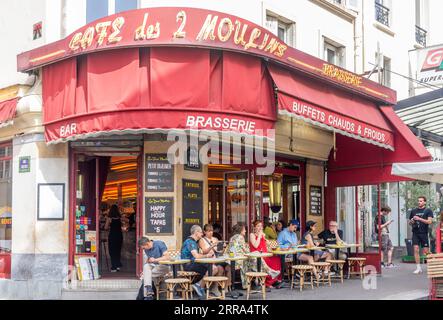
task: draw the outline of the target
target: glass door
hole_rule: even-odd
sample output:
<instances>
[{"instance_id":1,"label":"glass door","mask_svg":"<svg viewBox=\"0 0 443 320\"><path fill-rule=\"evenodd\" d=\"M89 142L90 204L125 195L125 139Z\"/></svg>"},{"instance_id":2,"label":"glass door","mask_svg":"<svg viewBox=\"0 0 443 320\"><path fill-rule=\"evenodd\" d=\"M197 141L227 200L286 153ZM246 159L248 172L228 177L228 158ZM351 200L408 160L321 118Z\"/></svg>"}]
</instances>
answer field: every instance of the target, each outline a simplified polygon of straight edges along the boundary
<instances>
[{"instance_id":1,"label":"glass door","mask_svg":"<svg viewBox=\"0 0 443 320\"><path fill-rule=\"evenodd\" d=\"M237 172L228 172L224 174L224 198L225 202L224 209L224 217L225 215L223 233L225 239L229 239L232 235L232 230L233 226L240 222L245 224L247 227L249 224L249 175L248 171L241 171Z\"/></svg>"}]
</instances>

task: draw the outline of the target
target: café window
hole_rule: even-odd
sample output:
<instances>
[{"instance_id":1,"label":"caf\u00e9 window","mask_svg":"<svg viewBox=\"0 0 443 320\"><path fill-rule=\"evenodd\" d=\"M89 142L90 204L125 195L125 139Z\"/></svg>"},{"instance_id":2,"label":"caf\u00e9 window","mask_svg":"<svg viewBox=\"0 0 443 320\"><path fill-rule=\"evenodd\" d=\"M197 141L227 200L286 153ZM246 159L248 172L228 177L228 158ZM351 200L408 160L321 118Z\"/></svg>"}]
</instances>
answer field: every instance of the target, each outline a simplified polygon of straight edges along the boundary
<instances>
[{"instance_id":1,"label":"caf\u00e9 window","mask_svg":"<svg viewBox=\"0 0 443 320\"><path fill-rule=\"evenodd\" d=\"M280 39L288 45L295 48L295 23L289 19L283 17L275 14L268 11L266 18L266 28L276 35Z\"/></svg>"},{"instance_id":2,"label":"caf\u00e9 window","mask_svg":"<svg viewBox=\"0 0 443 320\"><path fill-rule=\"evenodd\" d=\"M11 252L12 232L12 144L8 143L9 144L0 144L0 252Z\"/></svg>"},{"instance_id":3,"label":"caf\u00e9 window","mask_svg":"<svg viewBox=\"0 0 443 320\"><path fill-rule=\"evenodd\" d=\"M106 16L125 11L130 10L136 9L139 7L138 2L140 0L87 0L86 7L86 22L89 23L95 20Z\"/></svg>"}]
</instances>

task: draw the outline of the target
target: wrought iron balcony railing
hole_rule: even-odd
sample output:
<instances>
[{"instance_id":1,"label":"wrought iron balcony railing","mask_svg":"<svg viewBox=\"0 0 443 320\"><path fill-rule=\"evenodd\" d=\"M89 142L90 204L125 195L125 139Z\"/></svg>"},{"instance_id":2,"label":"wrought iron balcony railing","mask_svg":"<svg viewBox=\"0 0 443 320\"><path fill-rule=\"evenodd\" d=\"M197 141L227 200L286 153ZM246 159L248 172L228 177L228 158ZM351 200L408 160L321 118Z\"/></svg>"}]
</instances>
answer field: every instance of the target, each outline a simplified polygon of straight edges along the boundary
<instances>
[{"instance_id":1,"label":"wrought iron balcony railing","mask_svg":"<svg viewBox=\"0 0 443 320\"><path fill-rule=\"evenodd\" d=\"M415 36L416 38L416 42L421 45L421 46L426 47L427 33L427 31L422 28L418 26L416 26Z\"/></svg>"},{"instance_id":2,"label":"wrought iron balcony railing","mask_svg":"<svg viewBox=\"0 0 443 320\"><path fill-rule=\"evenodd\" d=\"M384 25L389 27L390 23L390 9L386 7L381 4L376 2L375 4L375 8L376 20Z\"/></svg>"}]
</instances>

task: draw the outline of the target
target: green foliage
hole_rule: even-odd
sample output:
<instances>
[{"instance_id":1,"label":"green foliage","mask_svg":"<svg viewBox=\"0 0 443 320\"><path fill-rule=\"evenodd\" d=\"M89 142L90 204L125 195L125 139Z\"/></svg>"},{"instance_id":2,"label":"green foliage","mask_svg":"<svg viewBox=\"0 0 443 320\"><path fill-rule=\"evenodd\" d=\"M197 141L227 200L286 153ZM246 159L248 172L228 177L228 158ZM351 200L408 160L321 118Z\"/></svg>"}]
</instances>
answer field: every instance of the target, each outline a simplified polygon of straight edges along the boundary
<instances>
[{"instance_id":1,"label":"green foliage","mask_svg":"<svg viewBox=\"0 0 443 320\"><path fill-rule=\"evenodd\" d=\"M439 211L440 205L439 200L436 192L429 183L416 181L412 182L406 182L400 184L400 195L405 201L405 206L402 210L402 213L407 213L412 209L418 206L418 198L421 196L425 196L427 199L427 206L434 212Z\"/></svg>"}]
</instances>

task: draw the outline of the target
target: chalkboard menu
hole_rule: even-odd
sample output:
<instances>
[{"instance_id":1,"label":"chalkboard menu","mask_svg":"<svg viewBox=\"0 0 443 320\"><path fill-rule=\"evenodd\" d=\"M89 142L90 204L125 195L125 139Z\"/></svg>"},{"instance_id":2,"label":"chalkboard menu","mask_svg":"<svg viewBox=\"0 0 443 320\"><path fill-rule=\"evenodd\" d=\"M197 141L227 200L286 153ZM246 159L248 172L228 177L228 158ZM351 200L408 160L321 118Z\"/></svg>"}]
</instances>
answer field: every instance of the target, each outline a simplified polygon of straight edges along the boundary
<instances>
[{"instance_id":1,"label":"chalkboard menu","mask_svg":"<svg viewBox=\"0 0 443 320\"><path fill-rule=\"evenodd\" d=\"M198 225L202 226L203 220L203 182L201 181L189 180L183 179L182 190L182 204L183 212L182 210L183 228L183 242L190 234L190 230L193 225Z\"/></svg>"},{"instance_id":2,"label":"chalkboard menu","mask_svg":"<svg viewBox=\"0 0 443 320\"><path fill-rule=\"evenodd\" d=\"M184 168L185 170L196 171L201 172L202 170L201 163L199 157L199 152L198 148L190 146L187 150L187 154L186 165L185 163Z\"/></svg>"},{"instance_id":3,"label":"chalkboard menu","mask_svg":"<svg viewBox=\"0 0 443 320\"><path fill-rule=\"evenodd\" d=\"M310 194L309 192L310 200L310 215L315 216L322 216L322 187L320 186L310 186Z\"/></svg>"},{"instance_id":4,"label":"chalkboard menu","mask_svg":"<svg viewBox=\"0 0 443 320\"><path fill-rule=\"evenodd\" d=\"M174 192L174 165L169 162L168 159L167 154L146 154L146 192Z\"/></svg>"},{"instance_id":5,"label":"chalkboard menu","mask_svg":"<svg viewBox=\"0 0 443 320\"><path fill-rule=\"evenodd\" d=\"M149 197L145 199L146 229L146 234L166 234L173 235L173 215L174 202L173 198Z\"/></svg>"}]
</instances>

